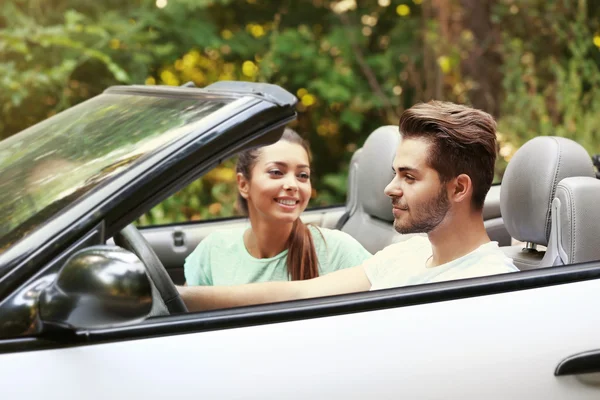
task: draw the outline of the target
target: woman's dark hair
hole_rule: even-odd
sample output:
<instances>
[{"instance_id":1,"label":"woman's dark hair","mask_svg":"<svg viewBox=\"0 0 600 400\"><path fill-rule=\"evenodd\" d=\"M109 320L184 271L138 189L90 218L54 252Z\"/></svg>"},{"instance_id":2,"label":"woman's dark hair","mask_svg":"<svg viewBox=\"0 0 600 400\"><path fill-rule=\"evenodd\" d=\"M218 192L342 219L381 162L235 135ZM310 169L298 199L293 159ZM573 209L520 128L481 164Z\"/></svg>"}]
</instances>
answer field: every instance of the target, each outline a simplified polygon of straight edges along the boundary
<instances>
[{"instance_id":1,"label":"woman's dark hair","mask_svg":"<svg viewBox=\"0 0 600 400\"><path fill-rule=\"evenodd\" d=\"M287 242L288 253L287 258L287 264L288 274L291 280L302 280L311 279L319 276L318 267L318 261L312 236L308 227L298 218L294 223L290 236ZM241 152L239 156L236 167L236 172L241 174L249 181L251 177L251 171L255 164L261 152L261 148L254 148ZM306 151L310 159L310 150L307 142L296 132L286 127L280 140L301 145ZM248 207L247 200L238 193L238 204L243 212L248 216Z\"/></svg>"}]
</instances>

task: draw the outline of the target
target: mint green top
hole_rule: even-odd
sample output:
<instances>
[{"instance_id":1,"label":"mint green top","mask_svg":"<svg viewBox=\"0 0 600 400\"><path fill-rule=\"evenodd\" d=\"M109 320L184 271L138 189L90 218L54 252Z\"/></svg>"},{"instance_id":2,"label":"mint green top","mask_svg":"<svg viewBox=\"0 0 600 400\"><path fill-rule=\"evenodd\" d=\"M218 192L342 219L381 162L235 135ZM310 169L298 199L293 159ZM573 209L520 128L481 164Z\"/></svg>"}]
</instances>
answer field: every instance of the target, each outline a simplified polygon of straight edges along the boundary
<instances>
[{"instance_id":1,"label":"mint green top","mask_svg":"<svg viewBox=\"0 0 600 400\"><path fill-rule=\"evenodd\" d=\"M287 249L273 257L258 259L248 253L243 240L244 233L247 227L212 232L197 247L186 259L184 266L186 282L189 286L200 285L209 286L230 285L269 281L289 281L287 270ZM349 235L341 231L314 227L309 224L319 263L319 274L323 275L338 270L359 265L371 255L359 242Z\"/></svg>"}]
</instances>

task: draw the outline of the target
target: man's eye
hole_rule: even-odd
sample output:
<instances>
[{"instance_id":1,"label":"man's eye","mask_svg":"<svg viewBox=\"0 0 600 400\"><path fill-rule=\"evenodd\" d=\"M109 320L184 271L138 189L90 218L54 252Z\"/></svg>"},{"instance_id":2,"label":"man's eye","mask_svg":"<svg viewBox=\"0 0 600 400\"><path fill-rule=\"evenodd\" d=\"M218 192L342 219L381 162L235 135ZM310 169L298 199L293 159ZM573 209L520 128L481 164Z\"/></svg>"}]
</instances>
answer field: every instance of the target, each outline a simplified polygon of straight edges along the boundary
<instances>
[{"instance_id":1,"label":"man's eye","mask_svg":"<svg viewBox=\"0 0 600 400\"><path fill-rule=\"evenodd\" d=\"M406 174L405 179L408 181L415 181L415 178L413 176L407 175Z\"/></svg>"}]
</instances>

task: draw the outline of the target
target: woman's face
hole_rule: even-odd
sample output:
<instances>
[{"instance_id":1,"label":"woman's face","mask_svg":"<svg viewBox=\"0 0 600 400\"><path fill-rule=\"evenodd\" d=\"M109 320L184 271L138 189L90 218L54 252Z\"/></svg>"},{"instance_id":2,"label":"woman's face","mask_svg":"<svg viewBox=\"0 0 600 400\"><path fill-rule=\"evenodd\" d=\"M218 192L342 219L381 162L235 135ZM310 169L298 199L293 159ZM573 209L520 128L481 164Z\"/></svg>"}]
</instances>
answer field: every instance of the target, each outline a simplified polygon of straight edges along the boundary
<instances>
[{"instance_id":1,"label":"woman's face","mask_svg":"<svg viewBox=\"0 0 600 400\"><path fill-rule=\"evenodd\" d=\"M248 209L251 217L283 223L290 223L295 221L306 208L311 195L310 168L308 154L301 145L284 141L280 141L272 145L263 147L251 172L250 181L246 180L242 175L238 173L238 187L241 194L248 202Z\"/></svg>"}]
</instances>

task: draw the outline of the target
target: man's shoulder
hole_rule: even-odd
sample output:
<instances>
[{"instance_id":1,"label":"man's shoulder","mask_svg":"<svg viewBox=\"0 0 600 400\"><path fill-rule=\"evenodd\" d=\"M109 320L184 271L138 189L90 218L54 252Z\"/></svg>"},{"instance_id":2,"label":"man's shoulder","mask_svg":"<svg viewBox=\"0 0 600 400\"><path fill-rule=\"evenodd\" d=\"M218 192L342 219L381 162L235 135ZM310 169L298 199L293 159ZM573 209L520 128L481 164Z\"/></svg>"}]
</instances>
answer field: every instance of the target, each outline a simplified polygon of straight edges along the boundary
<instances>
[{"instance_id":1,"label":"man's shoulder","mask_svg":"<svg viewBox=\"0 0 600 400\"><path fill-rule=\"evenodd\" d=\"M427 236L417 235L412 235L399 242L390 245L379 251L371 258L363 263L363 269L372 286L371 290L393 287L405 286L409 283L411 278L420 274L424 269L426 260L431 254L431 245Z\"/></svg>"},{"instance_id":2,"label":"man's shoulder","mask_svg":"<svg viewBox=\"0 0 600 400\"><path fill-rule=\"evenodd\" d=\"M392 253L397 253L407 251L418 251L424 249L431 249L431 243L426 235L418 234L411 234L407 235L399 235L395 242L387 246L379 252Z\"/></svg>"},{"instance_id":3,"label":"man's shoulder","mask_svg":"<svg viewBox=\"0 0 600 400\"><path fill-rule=\"evenodd\" d=\"M519 272L518 268L514 264L512 259L504 254L499 248L495 251L486 253L481 255L477 263L472 266L473 269L476 269L490 272L490 274L510 272Z\"/></svg>"},{"instance_id":4,"label":"man's shoulder","mask_svg":"<svg viewBox=\"0 0 600 400\"><path fill-rule=\"evenodd\" d=\"M479 267L486 267L494 270L510 272L517 272L518 268L514 265L513 260L504 253L495 241L492 241L480 247L480 261L477 263Z\"/></svg>"},{"instance_id":5,"label":"man's shoulder","mask_svg":"<svg viewBox=\"0 0 600 400\"><path fill-rule=\"evenodd\" d=\"M459 265L454 268L448 269L446 279L458 279L485 276L507 273L515 272L519 271L514 264L511 258L507 257L496 245L488 244L484 250L472 253L470 257L466 257L461 261ZM452 274L452 277L447 276Z\"/></svg>"}]
</instances>

